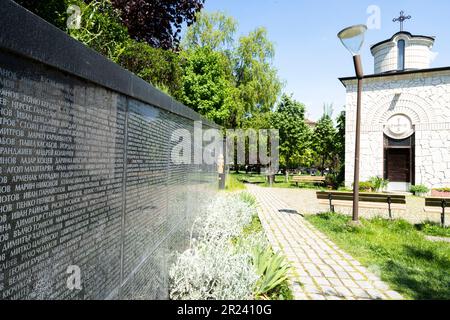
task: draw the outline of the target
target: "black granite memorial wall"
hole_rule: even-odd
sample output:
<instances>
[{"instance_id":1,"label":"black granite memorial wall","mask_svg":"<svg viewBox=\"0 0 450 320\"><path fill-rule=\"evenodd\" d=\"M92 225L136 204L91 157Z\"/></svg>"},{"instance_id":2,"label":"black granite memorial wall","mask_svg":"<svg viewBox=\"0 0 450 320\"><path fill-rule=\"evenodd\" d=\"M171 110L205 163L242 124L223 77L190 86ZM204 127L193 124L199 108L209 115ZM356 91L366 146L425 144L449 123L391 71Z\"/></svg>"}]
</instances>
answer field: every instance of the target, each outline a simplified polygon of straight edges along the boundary
<instances>
[{"instance_id":1,"label":"black granite memorial wall","mask_svg":"<svg viewBox=\"0 0 450 320\"><path fill-rule=\"evenodd\" d=\"M158 91L140 79L92 51L14 3L4 0L0 9L0 154L0 299L168 299L168 269L174 252L186 248L192 223L203 202L214 194L218 182L214 165L174 164L170 153L177 142L170 137L176 129L184 129L194 134L194 121L202 120L199 115ZM205 128L217 127L211 123L202 121Z\"/></svg>"}]
</instances>

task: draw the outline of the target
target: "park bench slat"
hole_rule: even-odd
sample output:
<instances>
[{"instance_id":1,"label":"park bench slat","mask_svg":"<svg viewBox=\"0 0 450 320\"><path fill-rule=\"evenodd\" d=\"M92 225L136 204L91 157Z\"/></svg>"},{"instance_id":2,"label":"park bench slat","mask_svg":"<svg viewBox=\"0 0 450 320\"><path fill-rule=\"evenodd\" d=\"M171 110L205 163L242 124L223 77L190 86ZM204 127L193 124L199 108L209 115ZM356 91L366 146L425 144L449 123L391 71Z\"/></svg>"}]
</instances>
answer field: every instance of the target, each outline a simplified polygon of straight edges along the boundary
<instances>
[{"instance_id":1,"label":"park bench slat","mask_svg":"<svg viewBox=\"0 0 450 320\"><path fill-rule=\"evenodd\" d=\"M359 199L360 202L366 202L383 203L387 203L388 201L388 197L382 198L372 197L368 197L360 196ZM336 196L332 197L332 200L337 201L337 200L342 201L353 201L353 195L349 196ZM401 204L406 204L406 199L400 199L392 198L390 203ZM318 199L323 200L329 200L329 196L319 196Z\"/></svg>"},{"instance_id":2,"label":"park bench slat","mask_svg":"<svg viewBox=\"0 0 450 320\"><path fill-rule=\"evenodd\" d=\"M359 205L360 208L373 209L379 209L388 210L390 205L386 202L360 202ZM352 207L353 203L352 201L348 201L336 200L334 201L333 202L333 206ZM391 209L394 210L402 210L402 211L406 210L405 205L406 204L398 204L392 203L391 205ZM324 200L319 200L319 203L323 205L329 205L329 201L322 199Z\"/></svg>"},{"instance_id":3,"label":"park bench slat","mask_svg":"<svg viewBox=\"0 0 450 320\"><path fill-rule=\"evenodd\" d=\"M367 202L387 202L390 197L392 203L406 204L406 197L402 195L377 194L376 194L360 193L360 201ZM342 200L353 201L353 193L335 192L317 192L318 199L329 199L330 194L333 200Z\"/></svg>"},{"instance_id":4,"label":"park bench slat","mask_svg":"<svg viewBox=\"0 0 450 320\"><path fill-rule=\"evenodd\" d=\"M441 224L444 228L446 224L445 221L446 209L450 207L450 198L426 198L425 201L425 207L424 211L427 212L437 212L437 211L441 212Z\"/></svg>"},{"instance_id":5,"label":"park bench slat","mask_svg":"<svg viewBox=\"0 0 450 320\"><path fill-rule=\"evenodd\" d=\"M373 197L361 195L359 197L360 201L387 202L389 198L390 198L391 202L407 203L406 202L406 198L391 197L388 196L384 197ZM353 194L351 195L331 195L331 199L336 200L353 200ZM318 195L317 198L320 199L330 199L330 197L327 193L323 195Z\"/></svg>"},{"instance_id":6,"label":"park bench slat","mask_svg":"<svg viewBox=\"0 0 450 320\"><path fill-rule=\"evenodd\" d=\"M325 180L326 178L322 176L294 176L293 179L300 180L310 180L312 179Z\"/></svg>"},{"instance_id":7,"label":"park bench slat","mask_svg":"<svg viewBox=\"0 0 450 320\"><path fill-rule=\"evenodd\" d=\"M317 182L322 182L326 181L326 179L325 177L321 177L305 176L294 176L292 179L293 182L308 182L312 181L314 182L319 181Z\"/></svg>"},{"instance_id":8,"label":"park bench slat","mask_svg":"<svg viewBox=\"0 0 450 320\"><path fill-rule=\"evenodd\" d=\"M326 178L325 177L307 176L294 176L291 181L291 182L296 183L297 187L299 183L315 183L319 184L320 183L322 184L326 182Z\"/></svg>"},{"instance_id":9,"label":"park bench slat","mask_svg":"<svg viewBox=\"0 0 450 320\"><path fill-rule=\"evenodd\" d=\"M359 200L366 208L372 208L376 209L381 208L387 208L389 211L389 215L392 219L392 209L406 210L406 196L402 195L388 194L364 193L360 193ZM348 206L352 205L354 198L353 192L318 191L316 194L321 204L330 204L330 210L334 212L334 205L343 206Z\"/></svg>"},{"instance_id":10,"label":"park bench slat","mask_svg":"<svg viewBox=\"0 0 450 320\"><path fill-rule=\"evenodd\" d=\"M360 195L368 196L373 197L386 197L388 196L392 198L405 198L405 195L394 194L380 193L374 193L360 192ZM331 191L319 191L316 193L325 194L340 195L344 195L348 194L353 195L353 192L332 191Z\"/></svg>"},{"instance_id":11,"label":"park bench slat","mask_svg":"<svg viewBox=\"0 0 450 320\"><path fill-rule=\"evenodd\" d=\"M443 203L443 201L446 202L446 206L450 207L450 198L426 198L425 201L427 207L442 207Z\"/></svg>"}]
</instances>

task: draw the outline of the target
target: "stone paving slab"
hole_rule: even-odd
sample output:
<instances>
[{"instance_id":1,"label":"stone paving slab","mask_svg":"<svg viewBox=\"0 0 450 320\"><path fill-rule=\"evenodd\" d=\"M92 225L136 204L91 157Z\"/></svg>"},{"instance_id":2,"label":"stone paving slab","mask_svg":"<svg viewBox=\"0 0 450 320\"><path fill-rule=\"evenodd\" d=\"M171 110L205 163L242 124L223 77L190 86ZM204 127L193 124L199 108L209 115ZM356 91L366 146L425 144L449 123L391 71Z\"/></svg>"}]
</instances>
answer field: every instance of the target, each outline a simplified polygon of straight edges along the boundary
<instances>
[{"instance_id":1,"label":"stone paving slab","mask_svg":"<svg viewBox=\"0 0 450 320\"><path fill-rule=\"evenodd\" d=\"M269 240L274 250L282 252L287 258L293 267L289 277L295 300L392 300L404 299L401 295L393 290L376 275L339 248L326 236L305 220L301 214L296 214L285 202L281 200L269 189L248 184L248 189L256 198L258 202L258 213Z\"/></svg>"},{"instance_id":2,"label":"stone paving slab","mask_svg":"<svg viewBox=\"0 0 450 320\"><path fill-rule=\"evenodd\" d=\"M450 238L446 237L427 236L426 235L426 239L433 242L445 242L450 243Z\"/></svg>"}]
</instances>

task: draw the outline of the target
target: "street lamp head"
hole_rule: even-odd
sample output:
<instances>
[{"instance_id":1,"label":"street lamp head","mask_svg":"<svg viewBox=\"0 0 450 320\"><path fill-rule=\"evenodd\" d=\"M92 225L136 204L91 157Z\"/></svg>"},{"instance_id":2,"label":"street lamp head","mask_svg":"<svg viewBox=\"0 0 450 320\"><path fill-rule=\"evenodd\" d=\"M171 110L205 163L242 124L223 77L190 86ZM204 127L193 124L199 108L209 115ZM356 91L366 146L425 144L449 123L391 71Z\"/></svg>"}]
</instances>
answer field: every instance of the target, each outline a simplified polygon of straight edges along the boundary
<instances>
[{"instance_id":1,"label":"street lamp head","mask_svg":"<svg viewBox=\"0 0 450 320\"><path fill-rule=\"evenodd\" d=\"M367 25L356 25L347 28L343 30L338 33L338 37L349 52L354 56L360 55L359 54L364 41L365 34L367 30Z\"/></svg>"}]
</instances>

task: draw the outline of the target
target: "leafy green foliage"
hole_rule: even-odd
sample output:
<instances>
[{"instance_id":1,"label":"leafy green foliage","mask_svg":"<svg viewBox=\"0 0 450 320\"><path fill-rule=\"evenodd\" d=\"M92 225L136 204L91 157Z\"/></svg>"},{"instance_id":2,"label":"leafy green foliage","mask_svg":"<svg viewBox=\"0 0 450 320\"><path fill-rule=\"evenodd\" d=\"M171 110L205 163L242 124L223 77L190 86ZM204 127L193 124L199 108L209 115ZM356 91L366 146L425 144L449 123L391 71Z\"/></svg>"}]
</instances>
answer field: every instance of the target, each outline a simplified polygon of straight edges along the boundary
<instances>
[{"instance_id":1,"label":"leafy green foliage","mask_svg":"<svg viewBox=\"0 0 450 320\"><path fill-rule=\"evenodd\" d=\"M335 167L336 161L335 155L336 145L335 137L336 135L336 130L334 126L332 118L328 114L324 114L317 124L314 130L313 135L313 149L317 155L319 159L321 169L324 170L327 166L331 167Z\"/></svg>"},{"instance_id":2,"label":"leafy green foliage","mask_svg":"<svg viewBox=\"0 0 450 320\"><path fill-rule=\"evenodd\" d=\"M44 1L28 0L14 0L14 1L42 18L62 30L65 30L66 26L66 17L63 15L66 11L71 1L69 0L48 0Z\"/></svg>"},{"instance_id":3,"label":"leafy green foliage","mask_svg":"<svg viewBox=\"0 0 450 320\"><path fill-rule=\"evenodd\" d=\"M60 0L38 1L16 0L21 4L68 33L73 37L177 99L209 119L226 128L241 128L264 129L276 127L281 129L281 164L286 167L312 166L318 153L322 155L322 166L331 165L344 156L336 157L336 153L343 154L344 139L337 144L335 150L331 146L329 137L333 130L329 116L321 121L315 132L314 146L310 142L310 129L304 123L305 106L285 95L274 113L274 107L280 95L283 85L273 64L275 52L273 43L268 40L265 28L258 28L246 35L236 38L237 23L234 19L222 13L198 13L204 4L202 0L174 2L138 0L129 1L115 0ZM67 29L66 22L68 17L67 8L71 3L81 8L81 29ZM151 47L173 48L177 46L180 26L185 22L189 23L197 21L189 27L183 40L184 51L178 52ZM341 132L335 136L336 140L344 136Z\"/></svg>"},{"instance_id":4,"label":"leafy green foliage","mask_svg":"<svg viewBox=\"0 0 450 320\"><path fill-rule=\"evenodd\" d=\"M228 50L233 50L235 33L237 28L237 22L231 17L221 12L205 13L207 12L199 12L196 16L196 22L188 29L186 34L182 41L182 48L187 51L201 47L208 47L212 50L225 52Z\"/></svg>"},{"instance_id":5,"label":"leafy green foliage","mask_svg":"<svg viewBox=\"0 0 450 320\"><path fill-rule=\"evenodd\" d=\"M342 111L339 115L337 119L336 118L337 126L335 136L335 151L338 156L341 163L345 163L345 141L346 119L346 115L345 111Z\"/></svg>"},{"instance_id":6,"label":"leafy green foliage","mask_svg":"<svg viewBox=\"0 0 450 320\"><path fill-rule=\"evenodd\" d=\"M275 253L268 247L255 247L253 250L253 263L260 278L257 282L255 294L257 298L266 298L279 286L288 279L288 272L290 267L283 256L277 253Z\"/></svg>"},{"instance_id":7,"label":"leafy green foliage","mask_svg":"<svg viewBox=\"0 0 450 320\"><path fill-rule=\"evenodd\" d=\"M182 88L180 94L180 100L186 105L203 115L210 120L227 128L237 126L243 115L239 100L239 93L234 84L234 80L232 76L232 67L229 60L226 55L221 52L214 51L208 47L200 47L183 53L183 64L184 74L182 78Z\"/></svg>"},{"instance_id":8,"label":"leafy green foliage","mask_svg":"<svg viewBox=\"0 0 450 320\"><path fill-rule=\"evenodd\" d=\"M182 80L183 70L181 66L180 56L178 54L171 51L153 48L143 42L129 41L125 49L120 56L118 60L119 64L133 73L162 90L175 97L179 96L182 85Z\"/></svg>"},{"instance_id":9,"label":"leafy green foliage","mask_svg":"<svg viewBox=\"0 0 450 320\"><path fill-rule=\"evenodd\" d=\"M134 40L129 36L127 28L123 25L120 19L119 13L111 4L109 0L91 1L88 6L82 0L78 0L73 3L80 5L82 16L80 29L68 29L67 31L71 36L114 61L143 79L169 94L176 97L180 93L182 72L179 55L171 51L153 48L144 42L138 42Z\"/></svg>"},{"instance_id":10,"label":"leafy green foliage","mask_svg":"<svg viewBox=\"0 0 450 320\"><path fill-rule=\"evenodd\" d=\"M429 192L430 190L427 186L423 185L413 185L415 186L411 186L410 191L411 192L415 194L415 195L420 194L424 194Z\"/></svg>"},{"instance_id":11,"label":"leafy green foliage","mask_svg":"<svg viewBox=\"0 0 450 320\"><path fill-rule=\"evenodd\" d=\"M324 214L322 215L307 216L307 220L326 234L338 245L367 267L376 266L381 272L381 278L390 284L392 288L407 297L414 299L439 299L446 300L450 299L450 246L446 243L431 242L426 239L423 232L418 230L412 225L402 220L394 221L379 219L367 220L361 219L362 226L357 228L349 226L352 217L336 214Z\"/></svg>"},{"instance_id":12,"label":"leafy green foliage","mask_svg":"<svg viewBox=\"0 0 450 320\"><path fill-rule=\"evenodd\" d=\"M335 190L338 189L341 183L341 182L339 179L338 174L334 173L329 173L331 174L326 175L326 178L325 182L327 186Z\"/></svg>"},{"instance_id":13,"label":"leafy green foliage","mask_svg":"<svg viewBox=\"0 0 450 320\"><path fill-rule=\"evenodd\" d=\"M81 10L81 24L80 29L66 29L69 35L115 62L118 62L118 59L125 49L130 39L126 27L120 22L119 13L114 9L109 0L100 0L92 1L88 4L80 0L71 0L70 3L79 6Z\"/></svg>"},{"instance_id":14,"label":"leafy green foliage","mask_svg":"<svg viewBox=\"0 0 450 320\"><path fill-rule=\"evenodd\" d=\"M235 34L237 23L231 18L221 13L202 13L198 14L196 23L189 27L185 37L182 42L185 50L185 78L186 82L181 99L186 105L196 108L197 111L227 128L251 127L255 128L268 123L268 117L259 115L270 112L278 98L281 91L282 84L273 65L274 49L273 45L267 38L267 33L265 29L259 28L236 41Z\"/></svg>"},{"instance_id":15,"label":"leafy green foliage","mask_svg":"<svg viewBox=\"0 0 450 320\"><path fill-rule=\"evenodd\" d=\"M235 50L234 58L235 64L235 68L234 73L236 77L237 87L239 88L246 112L250 113L267 112L271 110L280 94L282 86L282 84L278 77L277 72L272 63L275 54L274 45L268 40L266 28L258 28L247 36L242 36L239 40L239 44Z\"/></svg>"},{"instance_id":16,"label":"leafy green foliage","mask_svg":"<svg viewBox=\"0 0 450 320\"><path fill-rule=\"evenodd\" d=\"M371 179L370 177L370 182L372 185L374 191L379 192L384 191L388 185L389 183L389 181L384 179L380 177L372 177Z\"/></svg>"},{"instance_id":17,"label":"leafy green foliage","mask_svg":"<svg viewBox=\"0 0 450 320\"><path fill-rule=\"evenodd\" d=\"M305 123L305 106L287 95L283 95L279 104L272 116L271 122L271 126L276 129L279 129L280 135L280 164L289 168L295 168L302 164L306 163L310 159L308 151L310 144L310 129Z\"/></svg>"},{"instance_id":18,"label":"leafy green foliage","mask_svg":"<svg viewBox=\"0 0 450 320\"><path fill-rule=\"evenodd\" d=\"M338 162L337 167L337 171L338 173L336 177L336 182L340 187L345 181L345 159L346 147L345 143L346 129L346 115L345 111L342 111L336 120L337 124L335 139L335 152L337 155Z\"/></svg>"},{"instance_id":19,"label":"leafy green foliage","mask_svg":"<svg viewBox=\"0 0 450 320\"><path fill-rule=\"evenodd\" d=\"M372 192L374 189L374 185L369 181L365 182L360 182L359 186L359 190L363 192Z\"/></svg>"},{"instance_id":20,"label":"leafy green foliage","mask_svg":"<svg viewBox=\"0 0 450 320\"><path fill-rule=\"evenodd\" d=\"M256 198L251 194L246 192L242 192L240 195L240 199L244 202L253 207L256 205ZM256 217L257 219L257 216ZM258 220L259 222L259 219Z\"/></svg>"},{"instance_id":21,"label":"leafy green foliage","mask_svg":"<svg viewBox=\"0 0 450 320\"><path fill-rule=\"evenodd\" d=\"M60 0L38 1L19 0L15 1L38 15L50 23L65 31L74 38L91 48L116 62L130 39L127 29L121 22L119 12L113 8L110 0L96 0L92 1L74 0ZM79 7L81 11L81 22L80 29L69 29L67 25L67 20L69 16L67 10L70 5L75 5Z\"/></svg>"}]
</instances>

